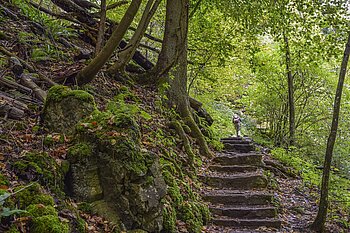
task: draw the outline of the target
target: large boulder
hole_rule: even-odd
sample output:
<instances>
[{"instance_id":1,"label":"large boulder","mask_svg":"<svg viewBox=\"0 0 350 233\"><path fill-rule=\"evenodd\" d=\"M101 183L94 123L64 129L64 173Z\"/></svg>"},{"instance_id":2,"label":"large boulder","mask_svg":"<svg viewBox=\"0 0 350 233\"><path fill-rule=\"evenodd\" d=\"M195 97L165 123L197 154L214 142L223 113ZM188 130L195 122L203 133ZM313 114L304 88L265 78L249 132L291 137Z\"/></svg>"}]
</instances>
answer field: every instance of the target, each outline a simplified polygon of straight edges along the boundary
<instances>
[{"instance_id":1,"label":"large boulder","mask_svg":"<svg viewBox=\"0 0 350 233\"><path fill-rule=\"evenodd\" d=\"M65 86L58 85L52 87L49 91L46 99L42 116L42 119L45 127L52 131L60 133L70 134L74 134L75 125L81 120L85 117L91 114L96 109L96 105L94 99L92 95L84 91L80 90L72 90Z\"/></svg>"},{"instance_id":2,"label":"large boulder","mask_svg":"<svg viewBox=\"0 0 350 233\"><path fill-rule=\"evenodd\" d=\"M162 207L161 201L166 193L166 187L156 155L140 147L140 131L132 110L136 106L121 105L115 104L113 108L104 112L96 111L82 122L78 124L76 135L77 143L69 149L68 158L71 163L68 182L67 184L73 197L81 201L91 202L94 210L99 214L129 230L134 229L140 229L150 232L160 232L163 226Z\"/></svg>"}]
</instances>

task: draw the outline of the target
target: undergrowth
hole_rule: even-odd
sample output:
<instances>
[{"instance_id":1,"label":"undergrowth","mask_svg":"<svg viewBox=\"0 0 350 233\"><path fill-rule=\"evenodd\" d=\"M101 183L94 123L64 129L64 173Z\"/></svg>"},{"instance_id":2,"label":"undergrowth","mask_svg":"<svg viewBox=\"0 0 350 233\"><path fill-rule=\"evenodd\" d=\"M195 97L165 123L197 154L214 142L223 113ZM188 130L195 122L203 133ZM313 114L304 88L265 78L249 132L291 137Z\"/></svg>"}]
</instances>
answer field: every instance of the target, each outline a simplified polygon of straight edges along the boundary
<instances>
[{"instance_id":1,"label":"undergrowth","mask_svg":"<svg viewBox=\"0 0 350 233\"><path fill-rule=\"evenodd\" d=\"M303 150L295 147L290 147L289 149L285 149L277 147L272 150L271 153L274 158L280 161L287 166L293 167L298 173L302 179L303 184L307 187L313 188L321 186L322 172L322 168L318 167L311 160L307 160L303 154ZM329 188L329 202L330 200L329 214L331 219L343 225L345 227L349 229L350 225L347 219L340 218L338 213L341 213L341 216L349 215L350 209L350 194L348 189L350 186L350 180L347 179L339 175L338 172L339 171L336 167L332 166Z\"/></svg>"}]
</instances>

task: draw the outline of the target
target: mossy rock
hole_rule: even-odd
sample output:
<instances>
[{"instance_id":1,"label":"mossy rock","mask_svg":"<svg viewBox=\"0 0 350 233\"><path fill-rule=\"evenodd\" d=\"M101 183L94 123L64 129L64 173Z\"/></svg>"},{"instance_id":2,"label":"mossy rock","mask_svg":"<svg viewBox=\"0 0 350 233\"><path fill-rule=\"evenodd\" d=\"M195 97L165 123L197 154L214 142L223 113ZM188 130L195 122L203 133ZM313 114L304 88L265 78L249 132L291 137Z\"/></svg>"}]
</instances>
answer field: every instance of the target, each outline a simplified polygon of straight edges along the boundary
<instances>
[{"instance_id":1,"label":"mossy rock","mask_svg":"<svg viewBox=\"0 0 350 233\"><path fill-rule=\"evenodd\" d=\"M84 91L80 90L72 90L65 86L57 85L50 88L47 98L45 102L43 113L43 118L45 127L55 132L63 133L68 134L73 134L75 129L75 125L81 120L85 117L89 115L97 109L94 99L92 95Z\"/></svg>"},{"instance_id":2,"label":"mossy rock","mask_svg":"<svg viewBox=\"0 0 350 233\"><path fill-rule=\"evenodd\" d=\"M76 144L69 149L68 158L70 165L67 182L68 189L76 199L86 202L92 202L91 209L101 215L121 228L130 229L139 228L148 232L160 232L162 228L162 206L161 201L166 193L166 185L162 177L158 160L155 154L142 149L140 144L141 138L140 128L138 124L140 117L140 109L134 104L136 99L126 90L120 93L114 100L107 104L106 111L95 111L76 125Z\"/></svg>"},{"instance_id":3,"label":"mossy rock","mask_svg":"<svg viewBox=\"0 0 350 233\"><path fill-rule=\"evenodd\" d=\"M46 215L41 217L33 218L32 221L30 231L32 233L42 233L46 232L55 233L69 233L69 227L67 223L62 223L58 217L59 216L53 215Z\"/></svg>"},{"instance_id":4,"label":"mossy rock","mask_svg":"<svg viewBox=\"0 0 350 233\"><path fill-rule=\"evenodd\" d=\"M12 161L12 168L18 177L23 180L30 181L38 180L43 186L47 186L52 191L59 195L63 195L64 179L65 174L61 166L58 165L55 160L46 153L28 152L23 157L17 158Z\"/></svg>"},{"instance_id":5,"label":"mossy rock","mask_svg":"<svg viewBox=\"0 0 350 233\"><path fill-rule=\"evenodd\" d=\"M54 201L52 196L43 193L43 190L41 186L37 183L33 183L33 185L22 190L17 193L12 198L14 203L18 204L19 209L24 209L30 205L35 204L40 204L46 206L52 206L54 205ZM21 186L16 188L14 191L17 191L25 187Z\"/></svg>"}]
</instances>

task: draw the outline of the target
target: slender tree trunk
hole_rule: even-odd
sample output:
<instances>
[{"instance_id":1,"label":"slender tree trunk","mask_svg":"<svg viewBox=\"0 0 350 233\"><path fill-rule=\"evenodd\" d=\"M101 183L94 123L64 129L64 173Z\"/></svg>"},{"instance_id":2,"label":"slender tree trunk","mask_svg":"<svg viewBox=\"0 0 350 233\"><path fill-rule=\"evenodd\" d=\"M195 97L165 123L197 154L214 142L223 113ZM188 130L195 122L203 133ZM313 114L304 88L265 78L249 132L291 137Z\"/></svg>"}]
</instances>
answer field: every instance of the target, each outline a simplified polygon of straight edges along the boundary
<instances>
[{"instance_id":1,"label":"slender tree trunk","mask_svg":"<svg viewBox=\"0 0 350 233\"><path fill-rule=\"evenodd\" d=\"M322 179L321 196L320 198L319 209L315 220L310 227L314 230L318 232L325 232L325 224L327 215L328 205L328 196L329 184L330 170L333 153L334 144L336 140L340 109L343 86L346 74L349 57L350 51L350 31L348 35L348 40L345 48L343 58L339 75L338 85L337 86L334 103L333 110L333 116L331 128L331 131L328 138L326 151L324 163L324 167Z\"/></svg>"},{"instance_id":2,"label":"slender tree trunk","mask_svg":"<svg viewBox=\"0 0 350 233\"><path fill-rule=\"evenodd\" d=\"M124 69L127 64L131 59L135 52L149 24L151 19L156 11L159 5L162 0L148 0L147 4L144 11L141 19L136 30L131 39L126 47L126 49L122 50L118 55L118 59L115 64L108 69L108 73L113 73L119 71L124 71Z\"/></svg>"},{"instance_id":3,"label":"slender tree trunk","mask_svg":"<svg viewBox=\"0 0 350 233\"><path fill-rule=\"evenodd\" d=\"M128 28L132 22L141 4L142 0L132 0L132 1L129 7L120 22L103 48L99 54L82 70L78 74L76 78L77 85L83 85L93 80L93 79L98 72L108 60L118 46L122 39Z\"/></svg>"},{"instance_id":4,"label":"slender tree trunk","mask_svg":"<svg viewBox=\"0 0 350 233\"><path fill-rule=\"evenodd\" d=\"M295 113L294 92L294 80L291 69L291 61L289 43L288 38L285 34L284 37L285 49L286 69L287 73L288 89L288 94L289 114L289 145L294 145L295 141Z\"/></svg>"},{"instance_id":5,"label":"slender tree trunk","mask_svg":"<svg viewBox=\"0 0 350 233\"><path fill-rule=\"evenodd\" d=\"M167 92L170 107L174 107L184 121L191 129L191 134L196 140L200 148L201 155L210 157L212 156L204 137L194 120L190 108L189 97L187 91L187 43L188 21L188 0L168 0L166 7L166 21L165 30L162 48L155 70L158 72L157 75L162 77L159 83L168 83L170 87Z\"/></svg>"},{"instance_id":6,"label":"slender tree trunk","mask_svg":"<svg viewBox=\"0 0 350 233\"><path fill-rule=\"evenodd\" d=\"M99 29L97 38L96 49L95 54L97 55L101 50L103 44L105 31L106 15L106 0L101 0L101 14L99 24Z\"/></svg>"}]
</instances>

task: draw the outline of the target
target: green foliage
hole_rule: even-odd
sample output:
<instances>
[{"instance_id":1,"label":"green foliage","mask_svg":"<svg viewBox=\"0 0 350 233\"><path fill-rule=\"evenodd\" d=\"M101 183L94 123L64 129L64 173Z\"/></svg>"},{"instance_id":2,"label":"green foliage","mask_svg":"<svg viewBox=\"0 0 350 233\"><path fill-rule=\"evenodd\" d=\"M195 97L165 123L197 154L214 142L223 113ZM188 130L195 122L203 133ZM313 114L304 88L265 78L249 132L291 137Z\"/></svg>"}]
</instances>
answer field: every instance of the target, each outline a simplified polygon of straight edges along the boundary
<instances>
[{"instance_id":1,"label":"green foliage","mask_svg":"<svg viewBox=\"0 0 350 233\"><path fill-rule=\"evenodd\" d=\"M68 28L69 23L68 23L64 20L57 20L35 8L28 4L27 1L17 0L12 0L12 3L19 7L23 14L33 21L40 24L44 26L45 29L44 34L45 32L47 36L50 36L56 39L60 36L64 35L65 36L72 36L73 34L73 30ZM47 7L48 6L48 2L46 1L42 1L44 2L41 2L43 7Z\"/></svg>"}]
</instances>

